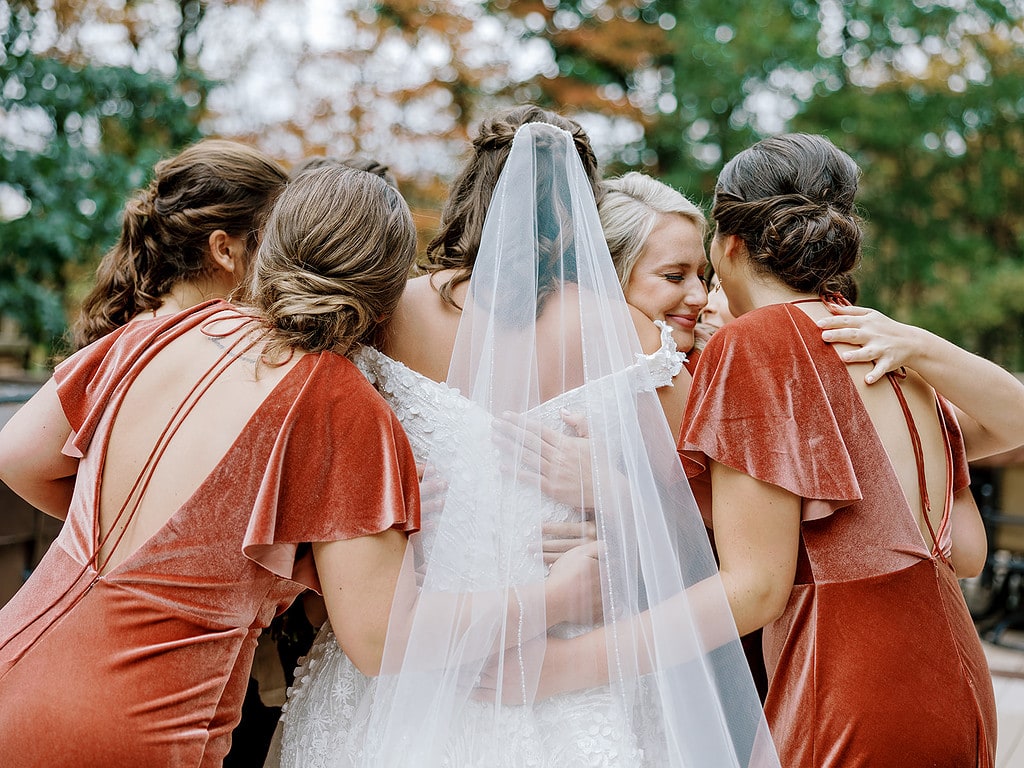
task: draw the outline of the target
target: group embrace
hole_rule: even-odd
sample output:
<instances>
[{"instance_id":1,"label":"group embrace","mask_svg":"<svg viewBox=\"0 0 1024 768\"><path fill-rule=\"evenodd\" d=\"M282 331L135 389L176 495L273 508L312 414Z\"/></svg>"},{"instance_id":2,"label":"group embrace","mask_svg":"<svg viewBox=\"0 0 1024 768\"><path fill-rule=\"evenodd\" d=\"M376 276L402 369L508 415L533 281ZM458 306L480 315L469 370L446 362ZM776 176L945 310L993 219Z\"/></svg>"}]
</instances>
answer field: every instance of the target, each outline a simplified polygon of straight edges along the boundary
<instances>
[{"instance_id":1,"label":"group embrace","mask_svg":"<svg viewBox=\"0 0 1024 768\"><path fill-rule=\"evenodd\" d=\"M370 163L313 162L289 175L258 152L230 142L207 140L158 165L153 183L127 205L121 239L105 259L76 327L76 351L0 433L0 478L34 506L67 522L21 591L0 612L0 752L27 766L219 766L230 748L260 633L300 595L321 595L327 618L297 671L267 761L268 768L816 766L992 766L995 753L995 705L987 664L956 580L980 571L987 542L969 486L966 462L1024 442L1024 386L1003 369L923 331L849 304L862 238L854 202L860 172L851 158L823 137L791 133L762 141L729 160L716 182L710 246L704 213L677 191L640 173L603 181L587 135L573 120L523 105L485 119L442 213L440 230L418 266L413 218L393 179ZM698 325L711 269L733 319L712 333ZM763 632L754 654L740 640Z\"/></svg>"}]
</instances>

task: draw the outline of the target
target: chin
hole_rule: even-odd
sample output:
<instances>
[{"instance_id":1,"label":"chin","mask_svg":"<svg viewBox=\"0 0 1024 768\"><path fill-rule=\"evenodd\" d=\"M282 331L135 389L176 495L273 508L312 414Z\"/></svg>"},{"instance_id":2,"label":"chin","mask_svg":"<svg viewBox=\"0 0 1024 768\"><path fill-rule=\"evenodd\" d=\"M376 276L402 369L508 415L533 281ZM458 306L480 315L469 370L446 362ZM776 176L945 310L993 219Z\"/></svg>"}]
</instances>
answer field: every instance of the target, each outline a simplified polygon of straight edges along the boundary
<instances>
[{"instance_id":1,"label":"chin","mask_svg":"<svg viewBox=\"0 0 1024 768\"><path fill-rule=\"evenodd\" d=\"M688 353L693 349L695 342L695 338L692 331L684 331L677 329L673 329L672 335L680 352Z\"/></svg>"}]
</instances>

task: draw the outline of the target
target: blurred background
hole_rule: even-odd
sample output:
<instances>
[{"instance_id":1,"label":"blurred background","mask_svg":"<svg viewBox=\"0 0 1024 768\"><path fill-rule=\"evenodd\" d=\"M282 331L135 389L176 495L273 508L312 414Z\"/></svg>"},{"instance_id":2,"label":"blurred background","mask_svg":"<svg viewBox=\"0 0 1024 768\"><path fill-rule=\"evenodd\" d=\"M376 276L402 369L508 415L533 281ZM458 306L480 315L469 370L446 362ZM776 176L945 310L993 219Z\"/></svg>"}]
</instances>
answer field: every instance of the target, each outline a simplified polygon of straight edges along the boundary
<instances>
[{"instance_id":1,"label":"blurred background","mask_svg":"<svg viewBox=\"0 0 1024 768\"><path fill-rule=\"evenodd\" d=\"M207 0L0 0L0 425L37 387L66 348L64 334L102 254L115 241L126 196L148 183L153 164L204 135L251 142L289 167L312 155L368 155L390 167L415 214L422 249L436 230L441 202L479 120L499 107L531 101L575 118L588 129L607 176L637 169L660 178L707 208L723 161L763 136L786 131L822 132L856 158L864 173L859 200L867 228L858 302L929 329L1016 372L1024 366L1024 0L393 0ZM982 576L963 586L984 638L1015 649L1009 657L990 657L1000 696L1000 767L1024 762L1024 494L1024 450L975 464L971 473L990 538L990 559ZM17 589L61 525L37 512L0 485L0 606Z\"/></svg>"},{"instance_id":2,"label":"blurred background","mask_svg":"<svg viewBox=\"0 0 1024 768\"><path fill-rule=\"evenodd\" d=\"M377 3L360 0L44 0L0 3L0 353L14 368L46 368L100 256L116 237L122 205L131 189L145 185L154 162L204 135L252 142L289 166L312 154L371 155L391 167L415 212L423 245L434 232L441 200L478 120L498 106L529 100L573 116L590 131L607 174L636 169L655 175L707 206L722 162L763 135L793 130L825 133L854 156L865 172L860 200L867 227L860 302L922 325L1016 371L1024 368L1024 0L525 0L401 0Z\"/></svg>"}]
</instances>

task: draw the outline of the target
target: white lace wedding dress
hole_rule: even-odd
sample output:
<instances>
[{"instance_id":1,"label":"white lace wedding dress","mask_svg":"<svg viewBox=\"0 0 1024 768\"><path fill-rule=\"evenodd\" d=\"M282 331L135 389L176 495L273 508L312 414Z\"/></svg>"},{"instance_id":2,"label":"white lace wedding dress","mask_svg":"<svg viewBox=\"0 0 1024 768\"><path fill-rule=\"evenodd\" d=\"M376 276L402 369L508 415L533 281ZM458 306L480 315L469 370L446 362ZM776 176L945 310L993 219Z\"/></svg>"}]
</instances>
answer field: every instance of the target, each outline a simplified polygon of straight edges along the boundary
<instances>
[{"instance_id":1,"label":"white lace wedding dress","mask_svg":"<svg viewBox=\"0 0 1024 768\"><path fill-rule=\"evenodd\" d=\"M488 703L467 701L445 746L442 765L451 768L569 768L599 766L622 768L663 764L650 745L661 741L634 731L641 719L623 717L621 698L609 696L607 687L556 696L528 707L496 707ZM357 353L353 360L393 408L407 433L417 460L434 468L448 485L444 525L433 529L427 520L420 536L456 536L470 542L480 516L476 506L486 500L493 509L501 462L491 434L492 417L452 388L426 378L368 346ZM377 680L363 676L342 652L328 623L296 672L267 766L286 768L336 768L374 764L367 751L367 731ZM652 355L639 355L636 363L623 371L589 383L587 392L571 389L526 414L552 428L565 429L560 413L587 402L590 409L606 399L592 389L607 390L609 403L615 402L615 390L650 391L669 384L686 359L676 348L670 329L660 323L662 347ZM497 543L491 548L430 547L434 551L460 551L459 563L430 562L434 577L452 568L452 582L465 586L465 568L482 575L476 589L489 589L486 574L494 572L493 559L522 548L504 548ZM542 516L548 522L580 521L581 511L549 500ZM566 637L586 631L588 627L558 625L551 632ZM516 563L504 563L503 570L515 572ZM507 526L508 535L518 535L513 526Z\"/></svg>"}]
</instances>

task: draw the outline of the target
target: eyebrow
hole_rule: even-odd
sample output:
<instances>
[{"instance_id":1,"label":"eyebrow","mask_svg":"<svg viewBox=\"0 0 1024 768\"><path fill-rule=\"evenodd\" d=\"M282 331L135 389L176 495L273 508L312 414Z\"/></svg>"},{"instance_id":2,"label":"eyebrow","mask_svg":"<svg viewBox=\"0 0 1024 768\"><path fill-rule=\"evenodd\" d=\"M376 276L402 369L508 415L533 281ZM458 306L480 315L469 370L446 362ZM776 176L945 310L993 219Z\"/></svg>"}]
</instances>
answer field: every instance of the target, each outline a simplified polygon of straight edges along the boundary
<instances>
[{"instance_id":1,"label":"eyebrow","mask_svg":"<svg viewBox=\"0 0 1024 768\"><path fill-rule=\"evenodd\" d=\"M684 270L693 268L695 271L702 272L706 271L708 263L706 259L702 259L701 261L694 263L678 261L674 260L658 262L651 266L656 270L675 269Z\"/></svg>"}]
</instances>

